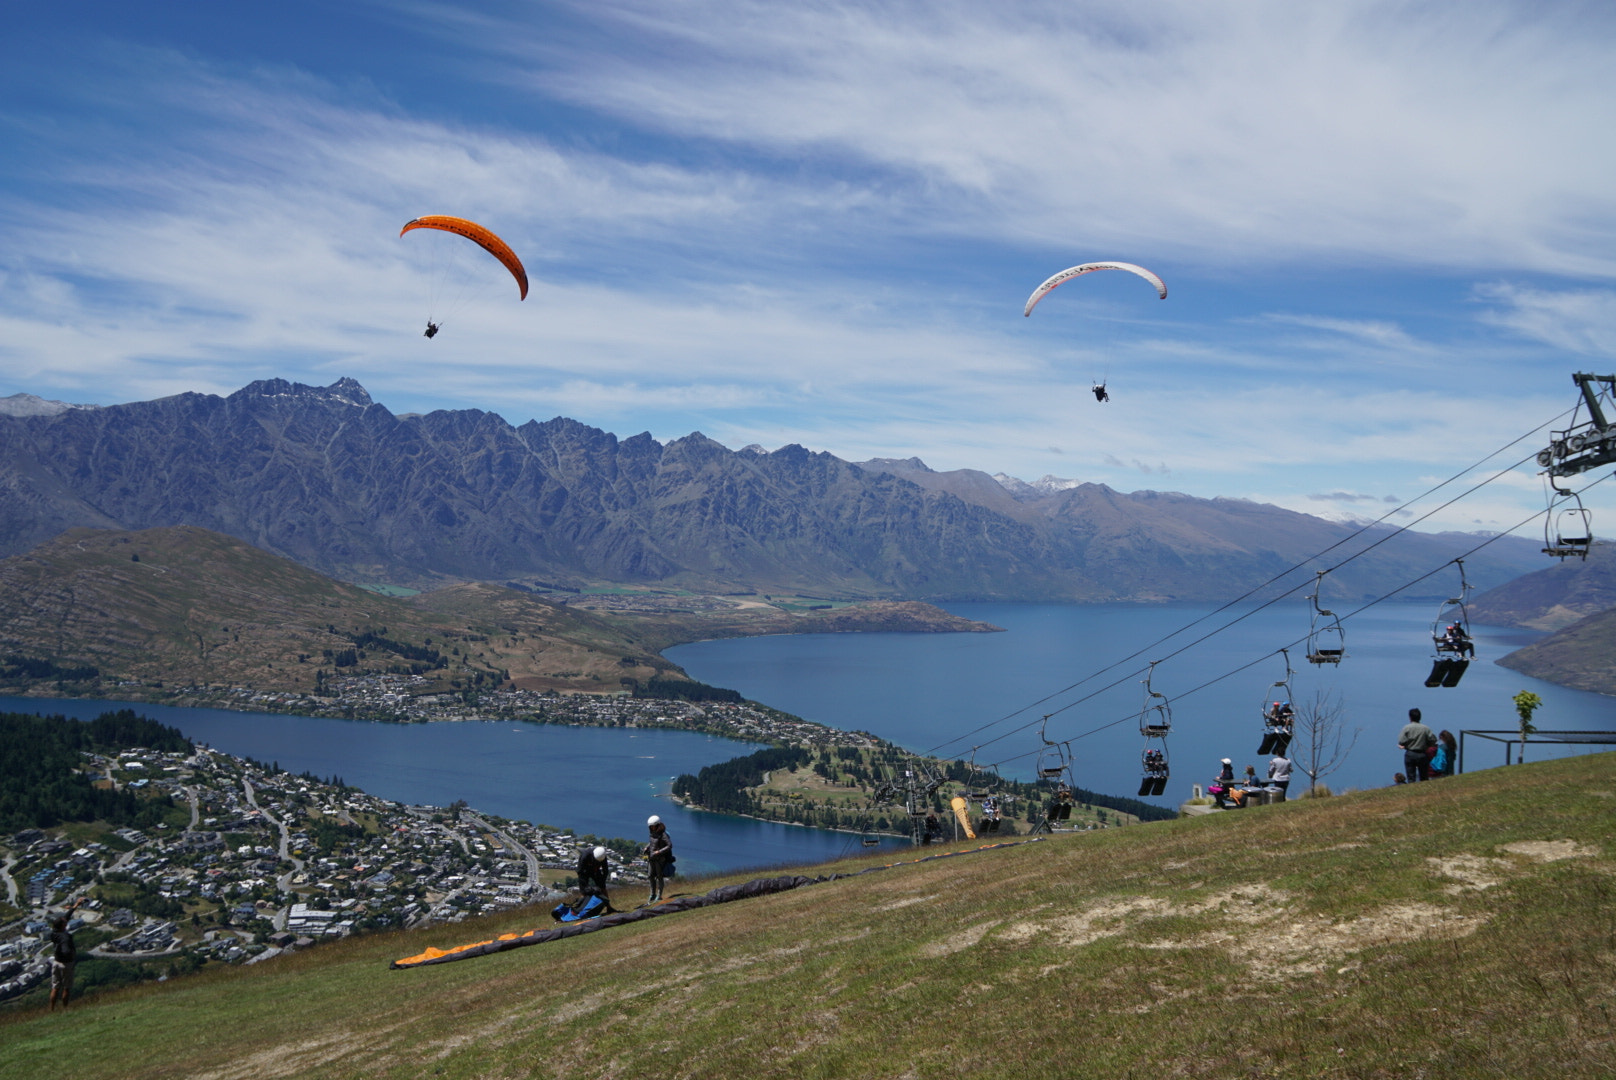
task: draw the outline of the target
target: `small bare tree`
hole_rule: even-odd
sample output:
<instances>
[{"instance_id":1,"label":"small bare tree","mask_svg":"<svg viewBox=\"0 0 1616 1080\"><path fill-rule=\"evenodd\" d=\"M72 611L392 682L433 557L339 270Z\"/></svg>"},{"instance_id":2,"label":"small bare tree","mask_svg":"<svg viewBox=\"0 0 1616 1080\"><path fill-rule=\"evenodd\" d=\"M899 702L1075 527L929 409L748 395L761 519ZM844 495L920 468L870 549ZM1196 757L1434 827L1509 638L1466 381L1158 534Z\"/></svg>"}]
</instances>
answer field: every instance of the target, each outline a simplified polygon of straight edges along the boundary
<instances>
[{"instance_id":1,"label":"small bare tree","mask_svg":"<svg viewBox=\"0 0 1616 1080\"><path fill-rule=\"evenodd\" d=\"M1317 690L1311 701L1304 703L1297 711L1293 728L1294 735L1290 745L1291 757L1297 769L1309 778L1308 794L1316 793L1321 779L1338 769L1351 753L1362 730L1356 727L1348 729L1344 703L1336 696Z\"/></svg>"}]
</instances>

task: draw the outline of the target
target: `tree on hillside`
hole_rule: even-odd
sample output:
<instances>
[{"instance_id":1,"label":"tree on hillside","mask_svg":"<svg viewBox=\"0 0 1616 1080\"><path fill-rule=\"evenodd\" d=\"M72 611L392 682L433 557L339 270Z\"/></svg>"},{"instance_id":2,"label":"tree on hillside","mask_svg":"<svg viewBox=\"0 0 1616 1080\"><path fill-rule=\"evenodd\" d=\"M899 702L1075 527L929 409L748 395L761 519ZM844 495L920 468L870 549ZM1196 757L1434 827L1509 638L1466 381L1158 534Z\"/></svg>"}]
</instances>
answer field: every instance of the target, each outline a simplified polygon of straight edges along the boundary
<instances>
[{"instance_id":1,"label":"tree on hillside","mask_svg":"<svg viewBox=\"0 0 1616 1080\"><path fill-rule=\"evenodd\" d=\"M1524 763L1525 745L1530 735L1536 730L1532 719L1535 712L1543 703L1539 695L1529 691L1523 691L1514 696L1513 701L1520 720L1520 751L1517 763Z\"/></svg>"},{"instance_id":2,"label":"tree on hillside","mask_svg":"<svg viewBox=\"0 0 1616 1080\"><path fill-rule=\"evenodd\" d=\"M1316 793L1321 779L1338 769L1350 754L1362 729L1347 727L1345 706L1338 696L1316 691L1311 701L1303 703L1296 713L1290 750L1294 766L1309 779L1308 793Z\"/></svg>"}]
</instances>

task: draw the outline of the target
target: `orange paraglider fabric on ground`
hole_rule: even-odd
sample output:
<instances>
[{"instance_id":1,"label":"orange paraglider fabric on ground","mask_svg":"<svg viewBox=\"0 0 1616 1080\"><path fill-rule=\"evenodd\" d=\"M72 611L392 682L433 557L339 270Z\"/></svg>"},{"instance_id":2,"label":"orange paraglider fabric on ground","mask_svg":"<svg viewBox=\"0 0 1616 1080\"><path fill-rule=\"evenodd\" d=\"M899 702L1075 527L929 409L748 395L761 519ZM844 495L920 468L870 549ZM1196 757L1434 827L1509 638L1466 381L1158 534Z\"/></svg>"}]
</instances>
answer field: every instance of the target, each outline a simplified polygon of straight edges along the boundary
<instances>
[{"instance_id":1,"label":"orange paraglider fabric on ground","mask_svg":"<svg viewBox=\"0 0 1616 1080\"><path fill-rule=\"evenodd\" d=\"M800 887L878 872L901 866L1037 843L1043 838L1035 837L1027 840L1002 842L870 867L852 874L838 874L816 877L795 875L753 880L740 884L720 887L702 895L676 897L631 911L619 912L554 927L500 935L499 939L490 939L446 949L431 947L416 955L391 961L391 970L411 969L497 953L511 949L554 941L674 913L791 890Z\"/></svg>"}]
</instances>

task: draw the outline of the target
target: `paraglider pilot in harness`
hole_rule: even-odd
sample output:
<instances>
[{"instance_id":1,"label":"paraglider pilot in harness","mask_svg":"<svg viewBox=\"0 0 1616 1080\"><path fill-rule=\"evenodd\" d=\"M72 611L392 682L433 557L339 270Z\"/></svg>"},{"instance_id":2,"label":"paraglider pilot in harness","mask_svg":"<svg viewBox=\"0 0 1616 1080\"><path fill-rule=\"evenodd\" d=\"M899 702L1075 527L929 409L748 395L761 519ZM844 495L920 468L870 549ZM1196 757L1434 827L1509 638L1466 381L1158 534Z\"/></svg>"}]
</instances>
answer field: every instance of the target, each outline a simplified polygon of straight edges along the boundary
<instances>
[{"instance_id":1,"label":"paraglider pilot in harness","mask_svg":"<svg viewBox=\"0 0 1616 1080\"><path fill-rule=\"evenodd\" d=\"M1106 388L1106 384L1104 382L1093 385L1092 391L1097 402L1102 403L1109 402L1110 398Z\"/></svg>"},{"instance_id":2,"label":"paraglider pilot in harness","mask_svg":"<svg viewBox=\"0 0 1616 1080\"><path fill-rule=\"evenodd\" d=\"M429 339L433 338L439 331L440 325L428 320L424 336Z\"/></svg>"}]
</instances>

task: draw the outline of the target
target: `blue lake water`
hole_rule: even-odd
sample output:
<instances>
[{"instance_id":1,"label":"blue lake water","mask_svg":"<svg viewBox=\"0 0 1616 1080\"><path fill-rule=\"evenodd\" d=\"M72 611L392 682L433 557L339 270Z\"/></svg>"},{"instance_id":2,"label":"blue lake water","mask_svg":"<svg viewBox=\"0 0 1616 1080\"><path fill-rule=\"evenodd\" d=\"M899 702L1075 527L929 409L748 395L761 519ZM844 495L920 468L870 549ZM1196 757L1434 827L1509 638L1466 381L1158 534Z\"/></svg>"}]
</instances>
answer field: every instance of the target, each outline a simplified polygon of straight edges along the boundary
<instances>
[{"instance_id":1,"label":"blue lake water","mask_svg":"<svg viewBox=\"0 0 1616 1080\"><path fill-rule=\"evenodd\" d=\"M1030 779L1039 760L1038 716L1050 711L1047 736L1070 745L1078 784L1105 793L1130 796L1138 789L1142 690L1135 667L1168 654L1240 612L1226 613L1165 644L1151 645L1211 611L1212 606L954 604L949 610L1007 628L1002 634L860 634L771 637L696 643L666 653L698 679L834 727L866 730L912 749L965 757L976 744L979 764L1002 763L1005 774ZM690 733L492 723L398 725L110 702L0 698L0 710L61 712L84 719L125 704L228 752L344 780L386 799L442 805L460 799L491 813L600 834L639 837L651 812L666 817L687 872L821 861L859 850L858 837L683 810L665 798L671 776L756 750L749 744ZM1348 620L1345 660L1339 667L1310 667L1293 648L1293 699L1302 704L1320 692L1338 697L1359 740L1340 768L1324 779L1334 789L1385 786L1403 765L1395 739L1412 705L1437 729L1515 729L1514 693L1530 688L1545 701L1536 719L1540 729L1616 730L1616 698L1569 690L1517 674L1490 662L1541 635L1474 626L1479 658L1456 689L1428 689L1431 605L1382 604ZM1305 608L1287 603L1258 613L1157 667L1152 686L1172 703L1174 728L1168 743L1172 777L1161 805L1175 805L1214 773L1222 756L1267 771L1258 755L1261 705L1285 669L1275 650L1307 632ZM1466 771L1502 764L1503 746L1468 739ZM1071 691L1063 689L1139 649L1143 657ZM1590 749L1533 746L1529 761Z\"/></svg>"},{"instance_id":2,"label":"blue lake water","mask_svg":"<svg viewBox=\"0 0 1616 1080\"><path fill-rule=\"evenodd\" d=\"M915 750L965 757L978 744L977 763L1004 762L1005 773L1029 780L1039 759L1038 717L1052 711L1046 735L1070 743L1078 784L1097 791L1131 796L1137 790L1142 739L1136 722L1145 698L1139 675L1130 673L1251 609L1228 611L1161 645L1150 645L1214 610L1215 605L1096 605L946 604L951 612L1007 628L1002 634L807 635L704 642L675 647L665 654L697 678L833 727L866 730ZM1545 701L1535 720L1539 729L1616 730L1616 698L1561 688L1497 666L1492 661L1542 635L1475 625L1478 658L1455 688L1426 689L1435 605L1384 603L1351 618L1345 623L1347 659L1338 666L1309 666L1300 647L1291 649L1293 699L1301 704L1320 692L1337 696L1344 707L1346 726L1363 729L1341 768L1323 779L1334 789L1384 786L1404 767L1396 739L1411 706L1436 730L1515 729L1514 693L1530 688ZM1286 667L1275 651L1308 633L1306 607L1287 601L1262 611L1158 666L1151 685L1170 699L1175 727L1168 743L1172 775L1162 805L1174 805L1214 774L1222 757L1267 773L1259 756L1261 704ZM1467 771L1503 764L1503 746L1468 737L1464 757ZM1060 691L1140 649L1141 657L1068 693ZM1528 761L1591 749L1532 745ZM1061 709L1088 693L1092 699Z\"/></svg>"},{"instance_id":3,"label":"blue lake water","mask_svg":"<svg viewBox=\"0 0 1616 1080\"><path fill-rule=\"evenodd\" d=\"M476 810L605 836L644 837L646 817L654 813L664 817L685 873L825 861L863 850L858 836L688 810L667 799L670 777L758 750L760 745L680 731L649 731L495 722L464 722L402 725L109 701L0 697L0 711L39 712L89 719L107 710L126 707L179 729L190 738L230 753L329 779L333 775L372 794L394 801L446 805L462 798ZM903 842L884 838L883 846L899 846Z\"/></svg>"}]
</instances>

